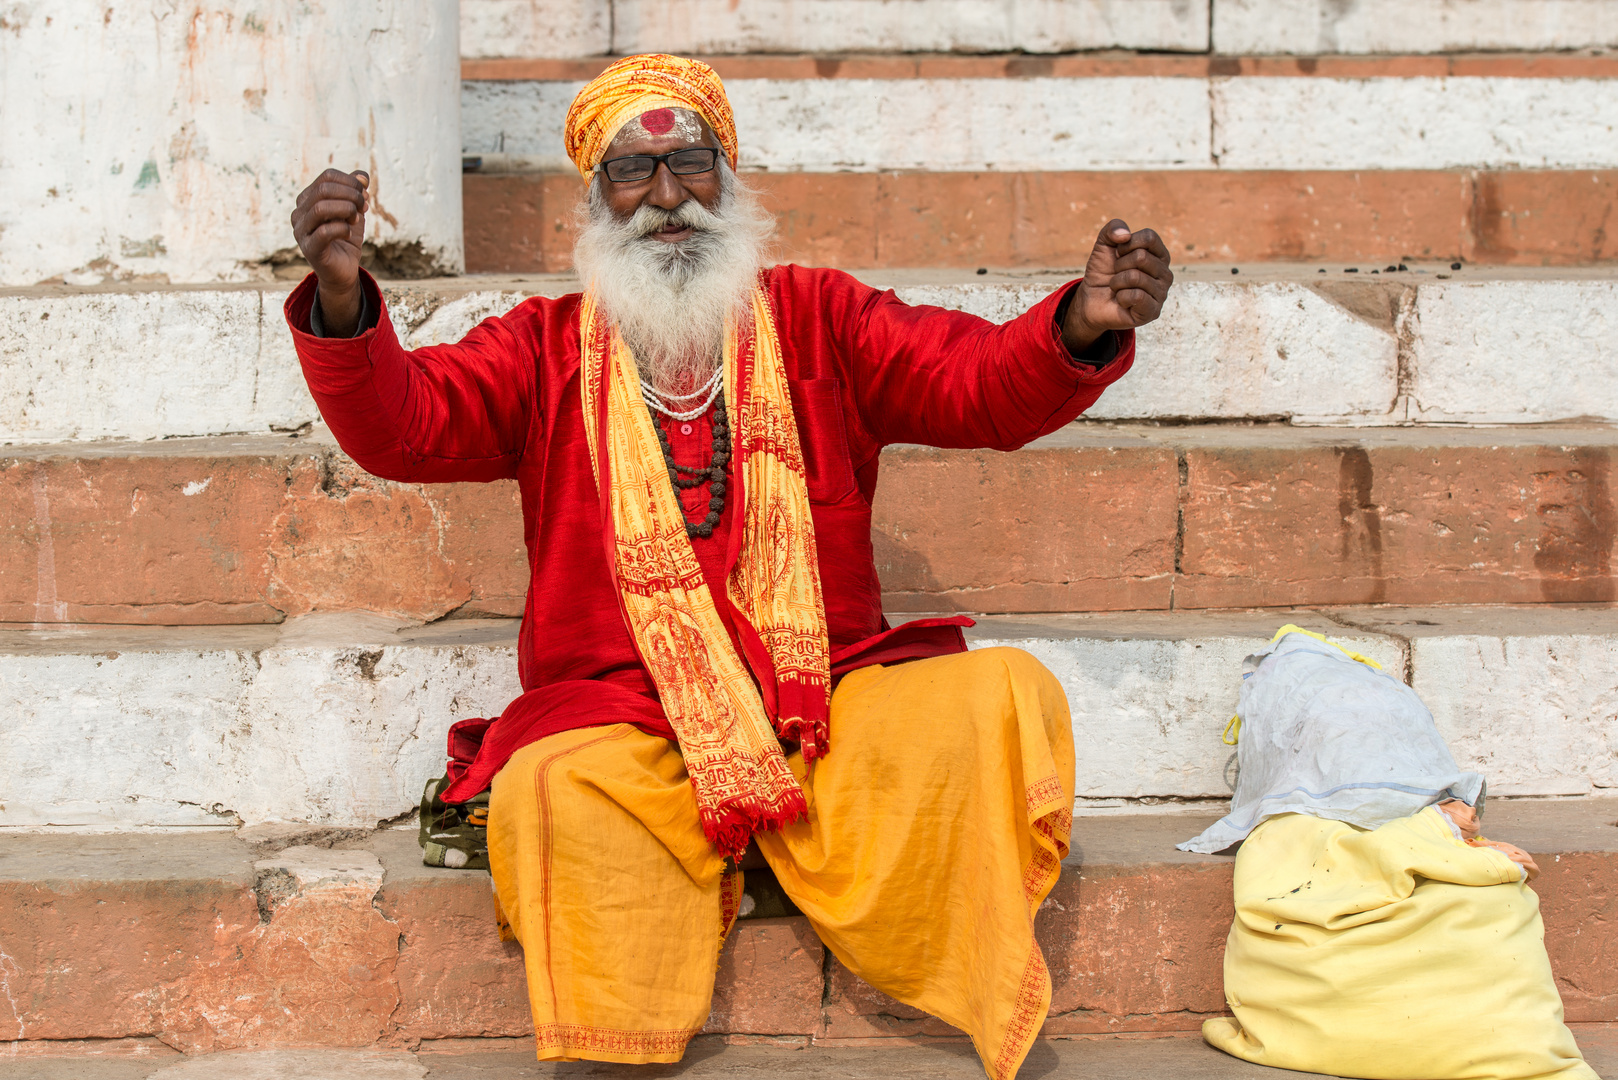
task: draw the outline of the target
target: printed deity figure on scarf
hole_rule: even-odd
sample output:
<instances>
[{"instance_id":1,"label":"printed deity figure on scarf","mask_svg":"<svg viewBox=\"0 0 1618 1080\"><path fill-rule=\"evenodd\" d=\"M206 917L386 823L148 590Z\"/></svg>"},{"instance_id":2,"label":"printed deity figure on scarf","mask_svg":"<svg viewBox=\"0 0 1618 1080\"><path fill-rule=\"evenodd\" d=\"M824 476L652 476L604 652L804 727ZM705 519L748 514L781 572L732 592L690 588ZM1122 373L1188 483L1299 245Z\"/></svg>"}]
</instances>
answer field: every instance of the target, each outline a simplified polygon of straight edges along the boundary
<instances>
[{"instance_id":1,"label":"printed deity figure on scarf","mask_svg":"<svg viewBox=\"0 0 1618 1080\"><path fill-rule=\"evenodd\" d=\"M489 859L503 930L522 944L540 1060L677 1061L709 1015L718 953L739 911L746 865L767 866L836 958L871 985L968 1032L994 1080L1013 1077L1044 1022L1052 991L1033 922L1070 846L1075 761L1067 699L1054 677L1027 653L1006 647L967 651L960 617L888 625L871 544L871 507L884 445L1014 449L1072 422L1134 363L1134 329L1158 317L1173 279L1160 237L1111 220L1089 250L1085 274L1002 326L959 312L908 305L839 271L768 264L773 221L737 173L738 137L722 82L705 63L648 54L619 60L580 92L566 118L565 145L585 184L586 215L574 252L582 293L527 300L453 344L406 351L395 338L378 284L359 267L371 177L328 170L300 195L292 225L313 271L285 306L309 388L343 449L373 475L406 483L518 481L531 577L518 645L522 694L495 720L455 720L446 803L489 792Z\"/></svg>"}]
</instances>

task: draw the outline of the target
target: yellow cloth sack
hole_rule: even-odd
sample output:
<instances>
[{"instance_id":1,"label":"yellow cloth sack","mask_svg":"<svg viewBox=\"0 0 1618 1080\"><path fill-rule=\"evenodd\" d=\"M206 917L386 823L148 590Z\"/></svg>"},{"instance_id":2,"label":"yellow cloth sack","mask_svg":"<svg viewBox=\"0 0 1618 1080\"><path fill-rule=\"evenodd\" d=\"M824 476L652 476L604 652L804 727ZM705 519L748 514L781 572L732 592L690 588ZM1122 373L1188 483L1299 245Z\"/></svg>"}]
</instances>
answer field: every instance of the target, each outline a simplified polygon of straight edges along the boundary
<instances>
[{"instance_id":1,"label":"yellow cloth sack","mask_svg":"<svg viewBox=\"0 0 1618 1080\"><path fill-rule=\"evenodd\" d=\"M1242 845L1235 864L1235 920L1227 944L1224 973L1227 1002L1236 1017L1205 1021L1202 1034L1211 1045L1243 1059L1273 1067L1388 1080L1599 1080L1583 1059L1567 1026L1544 946L1538 900L1513 862L1496 850L1466 846L1435 806L1372 830L1293 813L1260 825Z\"/></svg>"}]
</instances>

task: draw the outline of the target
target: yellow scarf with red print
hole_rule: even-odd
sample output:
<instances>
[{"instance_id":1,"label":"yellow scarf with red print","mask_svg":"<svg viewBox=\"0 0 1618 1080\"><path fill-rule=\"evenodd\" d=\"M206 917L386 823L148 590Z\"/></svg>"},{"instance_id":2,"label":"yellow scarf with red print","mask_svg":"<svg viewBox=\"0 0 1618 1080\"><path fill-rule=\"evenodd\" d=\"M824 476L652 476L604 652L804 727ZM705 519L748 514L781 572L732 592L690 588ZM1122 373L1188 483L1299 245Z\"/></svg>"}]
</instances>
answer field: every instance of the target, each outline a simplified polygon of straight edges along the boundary
<instances>
[{"instance_id":1,"label":"yellow scarf with red print","mask_svg":"<svg viewBox=\"0 0 1618 1080\"><path fill-rule=\"evenodd\" d=\"M724 393L732 431L731 498L739 498L740 547L726 584L727 596L768 658L756 657L753 665L765 694L737 651L721 619L692 546L650 413L643 401L634 357L588 293L581 307L581 392L588 441L619 598L639 654L656 686L691 777L704 833L724 855L743 852L753 832L777 827L803 814L806 800L785 759L778 736L800 742L806 761L825 753L830 690L829 647L804 464L773 315L762 290L754 288L751 328L726 327ZM765 698L774 706L773 726Z\"/></svg>"}]
</instances>

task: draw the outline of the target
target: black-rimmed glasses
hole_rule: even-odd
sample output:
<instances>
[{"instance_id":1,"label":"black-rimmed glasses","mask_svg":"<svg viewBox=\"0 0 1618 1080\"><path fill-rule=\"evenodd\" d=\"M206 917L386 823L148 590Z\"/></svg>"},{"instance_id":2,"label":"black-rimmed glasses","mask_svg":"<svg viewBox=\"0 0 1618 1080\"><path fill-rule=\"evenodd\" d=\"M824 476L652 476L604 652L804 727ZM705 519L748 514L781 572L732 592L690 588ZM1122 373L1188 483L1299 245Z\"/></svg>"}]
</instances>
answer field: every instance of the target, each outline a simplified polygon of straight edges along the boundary
<instances>
[{"instance_id":1,"label":"black-rimmed glasses","mask_svg":"<svg viewBox=\"0 0 1618 1080\"><path fill-rule=\"evenodd\" d=\"M681 149L658 155L630 155L607 160L601 163L600 168L610 180L621 183L647 180L654 175L660 163L666 164L672 174L679 175L692 175L707 172L715 168L717 163L718 149L698 147Z\"/></svg>"}]
</instances>

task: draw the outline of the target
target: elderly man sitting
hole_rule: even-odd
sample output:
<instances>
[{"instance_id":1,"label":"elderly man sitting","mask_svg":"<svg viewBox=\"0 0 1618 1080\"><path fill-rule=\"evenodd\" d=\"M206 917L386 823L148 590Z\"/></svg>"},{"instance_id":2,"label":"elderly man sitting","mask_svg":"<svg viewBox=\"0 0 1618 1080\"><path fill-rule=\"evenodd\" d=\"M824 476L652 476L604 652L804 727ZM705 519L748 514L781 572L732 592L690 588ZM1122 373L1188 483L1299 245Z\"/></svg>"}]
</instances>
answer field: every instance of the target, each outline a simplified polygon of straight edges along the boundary
<instances>
[{"instance_id":1,"label":"elderly man sitting","mask_svg":"<svg viewBox=\"0 0 1618 1080\"><path fill-rule=\"evenodd\" d=\"M869 532L881 448L894 442L1010 450L1069 423L1132 365L1134 328L1157 317L1173 276L1157 235L1110 222L1091 251L1085 275L1002 327L959 312L908 306L837 271L764 265L773 223L735 173L737 138L721 80L704 63L652 54L620 60L581 91L566 118L566 148L588 186L588 216L574 253L584 293L528 300L454 344L405 352L391 330L376 283L359 268L369 176L327 171L299 197L294 234L314 270L285 306L309 387L342 447L368 471L399 482L519 481L531 577L518 654L523 693L497 720L461 722L452 732L450 803L490 789L489 855L502 920L523 946L540 1059L675 1062L708 1016L718 954L742 899L738 858L752 842L836 957L872 985L969 1032L991 1077L1014 1076L1048 1010L1051 983L1034 934L1034 913L1056 880L1071 826L1074 757L1067 704L1058 682L1028 654L1008 648L966 652L959 618L887 626Z\"/></svg>"}]
</instances>

